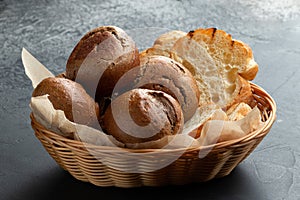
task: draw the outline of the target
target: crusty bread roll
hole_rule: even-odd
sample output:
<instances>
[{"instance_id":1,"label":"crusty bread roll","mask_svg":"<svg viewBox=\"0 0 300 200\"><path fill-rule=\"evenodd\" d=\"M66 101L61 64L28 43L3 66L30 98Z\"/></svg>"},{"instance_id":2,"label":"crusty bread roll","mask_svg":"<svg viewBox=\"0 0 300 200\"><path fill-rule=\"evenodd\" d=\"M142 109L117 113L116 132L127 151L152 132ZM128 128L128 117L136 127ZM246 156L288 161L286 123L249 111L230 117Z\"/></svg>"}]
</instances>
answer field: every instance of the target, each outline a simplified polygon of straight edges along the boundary
<instances>
[{"instance_id":1,"label":"crusty bread roll","mask_svg":"<svg viewBox=\"0 0 300 200\"><path fill-rule=\"evenodd\" d=\"M89 96L81 85L75 82L65 78L49 77L40 82L34 90L32 94L33 98L34 97L40 96L48 94L48 97L52 104L55 109L64 111L66 118L73 122L93 127L98 127L99 113L99 109L98 105L94 100L94 99Z\"/></svg>"},{"instance_id":2,"label":"crusty bread roll","mask_svg":"<svg viewBox=\"0 0 300 200\"><path fill-rule=\"evenodd\" d=\"M158 90L163 91L172 96L179 101L180 104L183 111L184 119L186 121L190 119L193 115L198 107L200 93L198 89L196 81L190 72L184 66L177 62L167 57L161 56L148 56L140 59L140 63L139 67L134 70L130 72L135 75L133 81L130 81L134 84L126 88L128 90L132 89L129 87L136 88L142 88L147 89ZM119 82L120 85L126 85L122 82ZM126 76L123 76L124 79L128 80Z\"/></svg>"},{"instance_id":3,"label":"crusty bread roll","mask_svg":"<svg viewBox=\"0 0 300 200\"><path fill-rule=\"evenodd\" d=\"M74 49L69 57L66 67L66 77L83 85L83 86L91 96L95 98L97 102L101 101L105 97L110 97L111 94L115 85L121 76L131 69L139 64L139 53L134 41L127 34L124 30L115 26L102 26L90 31L83 36Z\"/></svg>"},{"instance_id":4,"label":"crusty bread roll","mask_svg":"<svg viewBox=\"0 0 300 200\"><path fill-rule=\"evenodd\" d=\"M163 92L159 91L144 89L133 89L121 95L114 99L106 111L103 119L104 125L104 130L115 137L119 141L123 143L138 143L157 140L165 136L177 134L181 132L184 124L182 111L178 102L171 96Z\"/></svg>"}]
</instances>

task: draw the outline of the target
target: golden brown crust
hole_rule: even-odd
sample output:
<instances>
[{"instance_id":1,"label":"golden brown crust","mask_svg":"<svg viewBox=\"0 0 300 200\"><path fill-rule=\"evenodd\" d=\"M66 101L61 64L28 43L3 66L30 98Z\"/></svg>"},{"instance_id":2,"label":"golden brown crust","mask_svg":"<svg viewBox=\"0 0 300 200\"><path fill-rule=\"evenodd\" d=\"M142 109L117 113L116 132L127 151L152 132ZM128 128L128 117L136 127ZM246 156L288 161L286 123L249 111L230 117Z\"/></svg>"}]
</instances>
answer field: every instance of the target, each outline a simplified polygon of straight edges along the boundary
<instances>
[{"instance_id":1,"label":"golden brown crust","mask_svg":"<svg viewBox=\"0 0 300 200\"><path fill-rule=\"evenodd\" d=\"M94 29L83 36L74 49L69 58L66 67L66 77L82 84L83 86L91 96L95 96L96 101L100 101L104 97L110 97L115 85L122 75L139 64L139 55L138 50L133 40L120 28L113 26L104 26Z\"/></svg>"},{"instance_id":2,"label":"golden brown crust","mask_svg":"<svg viewBox=\"0 0 300 200\"><path fill-rule=\"evenodd\" d=\"M143 57L152 56L156 55L159 56L163 56L168 57L170 58L171 56L169 51L164 50L152 47L150 48L149 48L141 52L140 53L140 59L143 59Z\"/></svg>"},{"instance_id":3,"label":"golden brown crust","mask_svg":"<svg viewBox=\"0 0 300 200\"><path fill-rule=\"evenodd\" d=\"M99 115L99 107L97 103L89 96L81 85L75 82L68 79L62 78L49 77L40 82L34 90L32 94L33 97L40 96L48 94L48 97L52 104L55 109L64 111L66 118L73 122L90 126L97 127L98 123Z\"/></svg>"},{"instance_id":4,"label":"golden brown crust","mask_svg":"<svg viewBox=\"0 0 300 200\"><path fill-rule=\"evenodd\" d=\"M247 80L240 76L238 76L238 84L240 87L239 86L239 91L236 97L235 97L230 105L228 105L226 109L229 109L232 105L237 104L243 102L249 105L251 104L254 99L250 83Z\"/></svg>"},{"instance_id":5,"label":"golden brown crust","mask_svg":"<svg viewBox=\"0 0 300 200\"><path fill-rule=\"evenodd\" d=\"M104 129L122 143L137 143L157 140L165 136L178 134L182 131L183 125L183 116L180 105L178 103L174 98L164 92L145 89L135 89L129 91L114 99L106 111L104 117Z\"/></svg>"},{"instance_id":6,"label":"golden brown crust","mask_svg":"<svg viewBox=\"0 0 300 200\"><path fill-rule=\"evenodd\" d=\"M240 75L241 76L247 80L253 80L258 72L258 68L259 69L257 64L253 64L252 67L247 69L243 72L239 73Z\"/></svg>"}]
</instances>

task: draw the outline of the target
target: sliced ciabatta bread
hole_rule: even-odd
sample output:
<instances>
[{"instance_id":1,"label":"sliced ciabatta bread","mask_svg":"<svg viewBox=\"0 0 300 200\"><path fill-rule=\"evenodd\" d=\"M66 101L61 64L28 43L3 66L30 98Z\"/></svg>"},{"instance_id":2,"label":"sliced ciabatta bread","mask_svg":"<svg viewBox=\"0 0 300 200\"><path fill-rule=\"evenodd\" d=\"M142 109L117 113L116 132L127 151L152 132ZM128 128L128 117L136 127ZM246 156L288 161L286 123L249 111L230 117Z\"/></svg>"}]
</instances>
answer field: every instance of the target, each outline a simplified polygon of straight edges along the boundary
<instances>
[{"instance_id":1,"label":"sliced ciabatta bread","mask_svg":"<svg viewBox=\"0 0 300 200\"><path fill-rule=\"evenodd\" d=\"M247 80L253 80L258 72L258 66L254 59L253 54L251 49L248 45L241 41L233 39L231 35L222 30L219 30L215 28L210 28L206 29L198 29L194 31L190 31L186 36L189 37L205 47L209 53L214 59L216 61L216 65L220 68L225 68L227 71L233 69L237 69L237 71L241 76Z\"/></svg>"},{"instance_id":2,"label":"sliced ciabatta bread","mask_svg":"<svg viewBox=\"0 0 300 200\"><path fill-rule=\"evenodd\" d=\"M199 105L202 106L213 102L224 107L227 105L228 101L225 92L225 83L213 59L202 45L199 45L198 42L193 40L189 36L185 36L176 41L172 49L171 57L178 62L184 65L193 75L197 82L198 87L200 92L200 98Z\"/></svg>"},{"instance_id":3,"label":"sliced ciabatta bread","mask_svg":"<svg viewBox=\"0 0 300 200\"><path fill-rule=\"evenodd\" d=\"M173 46L178 39L186 35L187 33L182 31L176 30L172 30L170 31L165 33L159 36L154 42L153 46L141 52L140 55L141 57L145 56L158 55L163 56L170 57L170 52L173 47Z\"/></svg>"},{"instance_id":4,"label":"sliced ciabatta bread","mask_svg":"<svg viewBox=\"0 0 300 200\"><path fill-rule=\"evenodd\" d=\"M249 46L242 42L237 40L233 40L231 36L224 31L211 28L209 29L200 29L190 32L185 36L177 40L171 51L171 57L175 60L181 63L192 72L198 83L199 90L202 91L202 99L200 100L200 104L204 104L212 101L224 108L226 108L234 103L243 101L251 95L251 89L248 81L254 78L258 69L258 65L255 63L251 49ZM242 96L241 92L246 92Z\"/></svg>"},{"instance_id":5,"label":"sliced ciabatta bread","mask_svg":"<svg viewBox=\"0 0 300 200\"><path fill-rule=\"evenodd\" d=\"M170 31L161 35L156 39L154 43L153 48L158 49L169 51L170 51L177 40L182 37L186 35L188 33L181 31L177 30L173 30L171 31Z\"/></svg>"}]
</instances>

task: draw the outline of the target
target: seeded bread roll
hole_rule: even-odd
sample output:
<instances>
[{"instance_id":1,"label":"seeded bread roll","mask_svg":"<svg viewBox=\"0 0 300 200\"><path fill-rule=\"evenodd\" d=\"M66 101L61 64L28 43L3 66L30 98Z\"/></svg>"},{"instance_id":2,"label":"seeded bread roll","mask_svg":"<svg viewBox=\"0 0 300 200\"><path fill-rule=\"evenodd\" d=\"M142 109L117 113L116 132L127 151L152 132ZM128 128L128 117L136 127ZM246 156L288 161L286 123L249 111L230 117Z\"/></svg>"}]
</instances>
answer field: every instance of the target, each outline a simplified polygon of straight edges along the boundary
<instances>
[{"instance_id":1,"label":"seeded bread roll","mask_svg":"<svg viewBox=\"0 0 300 200\"><path fill-rule=\"evenodd\" d=\"M32 94L33 97L40 96L48 94L48 97L52 104L55 109L64 111L66 118L73 122L93 127L98 127L99 112L99 108L97 103L89 96L81 85L75 82L65 78L49 77L40 82L34 90Z\"/></svg>"},{"instance_id":2,"label":"seeded bread roll","mask_svg":"<svg viewBox=\"0 0 300 200\"><path fill-rule=\"evenodd\" d=\"M129 70L139 64L139 55L138 50L132 38L128 36L124 30L115 26L101 26L89 32L83 36L72 52L67 62L66 69L66 77L79 83L83 86L92 97L95 97L96 101L99 102L105 97L110 97L114 87L119 78Z\"/></svg>"},{"instance_id":3,"label":"seeded bread roll","mask_svg":"<svg viewBox=\"0 0 300 200\"><path fill-rule=\"evenodd\" d=\"M126 143L138 143L157 140L165 136L179 134L182 130L184 122L181 108L178 102L171 96L163 92L159 91L144 89L133 89L121 95L114 99L106 111L103 119L105 131L112 135L121 142Z\"/></svg>"}]
</instances>

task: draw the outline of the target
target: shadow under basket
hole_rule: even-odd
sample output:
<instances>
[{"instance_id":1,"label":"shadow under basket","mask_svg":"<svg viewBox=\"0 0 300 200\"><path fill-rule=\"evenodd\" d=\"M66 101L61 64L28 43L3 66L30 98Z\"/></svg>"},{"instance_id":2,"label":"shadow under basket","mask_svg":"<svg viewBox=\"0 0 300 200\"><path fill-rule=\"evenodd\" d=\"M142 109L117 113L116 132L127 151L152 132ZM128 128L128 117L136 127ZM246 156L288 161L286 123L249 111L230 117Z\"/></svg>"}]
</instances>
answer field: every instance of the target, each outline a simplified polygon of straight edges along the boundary
<instances>
[{"instance_id":1,"label":"shadow under basket","mask_svg":"<svg viewBox=\"0 0 300 200\"><path fill-rule=\"evenodd\" d=\"M68 171L72 176L79 180L91 183L98 186L137 187L146 186L180 185L195 182L204 182L212 179L226 176L242 161L250 154L267 134L270 130L276 118L276 105L272 97L261 88L255 84L251 83L254 96L262 115L262 119L265 123L260 129L249 134L242 138L215 144L211 146L191 147L184 149L127 149L115 147L101 146L97 146L65 138L57 134L46 129L34 119L31 113L31 124L36 136L40 141L50 155L63 169Z\"/></svg>"}]
</instances>

